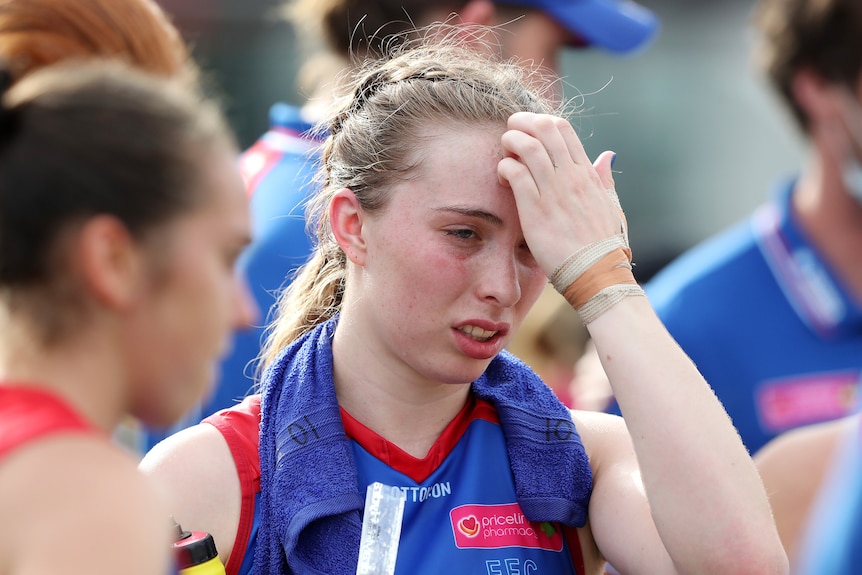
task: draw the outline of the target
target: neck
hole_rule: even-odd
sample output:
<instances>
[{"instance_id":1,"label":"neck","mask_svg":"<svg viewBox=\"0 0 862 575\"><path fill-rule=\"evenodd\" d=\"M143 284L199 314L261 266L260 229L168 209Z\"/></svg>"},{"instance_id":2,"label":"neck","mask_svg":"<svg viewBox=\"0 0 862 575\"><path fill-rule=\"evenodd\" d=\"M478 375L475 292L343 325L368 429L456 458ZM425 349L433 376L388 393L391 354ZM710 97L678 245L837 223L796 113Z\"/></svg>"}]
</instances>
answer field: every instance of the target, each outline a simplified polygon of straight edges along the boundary
<instances>
[{"instance_id":1,"label":"neck","mask_svg":"<svg viewBox=\"0 0 862 575\"><path fill-rule=\"evenodd\" d=\"M424 457L446 427L464 406L470 391L470 384L445 384L423 380L403 364L388 360L385 352L379 353L368 346L369 338L358 337L356 325L342 320L336 329L333 344L333 367L336 392L340 406L364 425L408 453L418 458Z\"/></svg>"},{"instance_id":2,"label":"neck","mask_svg":"<svg viewBox=\"0 0 862 575\"><path fill-rule=\"evenodd\" d=\"M56 394L95 426L109 433L119 424L125 412L125 399L122 387L117 383L120 379L114 354L94 338L85 333L76 334L74 338L50 347L34 345L34 337L22 337L23 333L6 329L0 344L0 385L12 385L38 388Z\"/></svg>"},{"instance_id":3,"label":"neck","mask_svg":"<svg viewBox=\"0 0 862 575\"><path fill-rule=\"evenodd\" d=\"M862 205L847 193L841 178L841 166L831 162L829 157L815 156L799 180L793 194L792 208L806 234L857 301L862 301L862 269L858 264L858 254L862 247Z\"/></svg>"}]
</instances>

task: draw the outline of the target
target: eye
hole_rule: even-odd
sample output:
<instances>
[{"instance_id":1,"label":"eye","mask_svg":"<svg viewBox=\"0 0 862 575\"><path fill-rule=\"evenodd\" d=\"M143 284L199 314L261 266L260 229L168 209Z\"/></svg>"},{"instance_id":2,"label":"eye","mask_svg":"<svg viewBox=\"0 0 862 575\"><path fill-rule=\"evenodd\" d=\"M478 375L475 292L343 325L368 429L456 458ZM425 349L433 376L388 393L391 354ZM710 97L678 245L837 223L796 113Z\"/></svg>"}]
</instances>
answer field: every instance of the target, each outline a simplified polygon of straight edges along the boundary
<instances>
[{"instance_id":1,"label":"eye","mask_svg":"<svg viewBox=\"0 0 862 575\"><path fill-rule=\"evenodd\" d=\"M446 230L446 234L457 238L466 240L475 238L476 234L474 230L466 228L462 228L458 229L452 229Z\"/></svg>"}]
</instances>

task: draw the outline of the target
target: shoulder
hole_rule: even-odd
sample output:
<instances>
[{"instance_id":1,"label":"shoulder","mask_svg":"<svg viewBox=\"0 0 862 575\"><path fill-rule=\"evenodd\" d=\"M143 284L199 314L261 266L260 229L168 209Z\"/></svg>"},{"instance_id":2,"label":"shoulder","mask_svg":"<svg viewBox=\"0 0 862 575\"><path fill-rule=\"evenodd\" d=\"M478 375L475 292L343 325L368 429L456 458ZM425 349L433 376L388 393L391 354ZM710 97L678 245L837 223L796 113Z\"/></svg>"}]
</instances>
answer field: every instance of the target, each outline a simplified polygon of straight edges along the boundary
<instances>
[{"instance_id":1,"label":"shoulder","mask_svg":"<svg viewBox=\"0 0 862 575\"><path fill-rule=\"evenodd\" d=\"M572 410L572 417L590 460L592 469L595 476L611 465L618 465L628 467L632 465L636 466L632 444L624 419L620 416L601 412Z\"/></svg>"},{"instance_id":2,"label":"shoulder","mask_svg":"<svg viewBox=\"0 0 862 575\"><path fill-rule=\"evenodd\" d=\"M158 490L136 470L134 459L102 437L84 434L68 434L44 439L10 456L0 468L0 514L4 519L0 528L0 556L7 556L6 551L13 552L17 562L37 572L89 573L116 573L117 565L122 565L124 573L166 573L170 558L168 509ZM92 553L95 540L99 546L98 553ZM13 542L11 550L1 548L9 542ZM52 541L50 550L45 548L45 541ZM129 557L135 557L134 565L129 564Z\"/></svg>"},{"instance_id":3,"label":"shoulder","mask_svg":"<svg viewBox=\"0 0 862 575\"><path fill-rule=\"evenodd\" d=\"M619 416L600 412L572 411L573 418L588 454L593 475L593 490L590 503L591 523L594 529L597 525L607 525L609 517L613 517L619 510L626 509L633 514L632 521L636 515L642 520L649 514L639 466L630 434L623 418Z\"/></svg>"},{"instance_id":4,"label":"shoulder","mask_svg":"<svg viewBox=\"0 0 862 575\"><path fill-rule=\"evenodd\" d=\"M154 479L163 491L172 516L184 529L209 532L213 536L218 545L223 561L227 560L236 536L240 515L242 491L237 462L224 436L216 427L205 422L173 434L152 448L140 462L139 468L145 475Z\"/></svg>"},{"instance_id":5,"label":"shoulder","mask_svg":"<svg viewBox=\"0 0 862 575\"><path fill-rule=\"evenodd\" d=\"M156 445L144 456L139 465L139 469L148 475L156 476L160 482L173 486L205 481L204 485L230 483L229 478L236 475L234 458L223 434L215 427L206 423L202 423L182 430L170 436Z\"/></svg>"},{"instance_id":6,"label":"shoulder","mask_svg":"<svg viewBox=\"0 0 862 575\"><path fill-rule=\"evenodd\" d=\"M593 474L593 488L590 501L588 526L578 530L582 548L588 565L588 572L600 572L605 559L615 561L633 556L639 556L638 552L629 553L633 545L650 550L640 557L654 556L661 548L655 529L631 438L622 417L598 412L573 411L572 415L588 453Z\"/></svg>"},{"instance_id":7,"label":"shoulder","mask_svg":"<svg viewBox=\"0 0 862 575\"><path fill-rule=\"evenodd\" d=\"M154 446L142 459L140 468L146 471L157 467L198 465L203 462L218 462L226 457L230 462L230 454L225 440L222 431L214 426L206 423L202 423L184 429L167 437Z\"/></svg>"}]
</instances>

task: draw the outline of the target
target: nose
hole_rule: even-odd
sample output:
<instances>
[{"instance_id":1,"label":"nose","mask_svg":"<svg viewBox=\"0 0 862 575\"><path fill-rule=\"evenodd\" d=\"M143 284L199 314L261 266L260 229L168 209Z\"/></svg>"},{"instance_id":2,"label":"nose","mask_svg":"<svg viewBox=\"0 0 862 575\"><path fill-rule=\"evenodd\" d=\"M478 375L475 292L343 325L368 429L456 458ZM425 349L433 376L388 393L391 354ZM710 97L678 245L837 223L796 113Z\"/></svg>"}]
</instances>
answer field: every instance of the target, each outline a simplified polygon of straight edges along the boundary
<instances>
[{"instance_id":1,"label":"nose","mask_svg":"<svg viewBox=\"0 0 862 575\"><path fill-rule=\"evenodd\" d=\"M512 307L520 300L522 292L521 288L518 262L514 253L506 250L501 250L486 262L479 284L480 298L488 300L492 300L497 304L503 307Z\"/></svg>"},{"instance_id":2,"label":"nose","mask_svg":"<svg viewBox=\"0 0 862 575\"><path fill-rule=\"evenodd\" d=\"M252 295L249 287L245 278L239 274L236 274L234 282L234 320L233 322L234 328L246 328L257 324L260 320L260 313L257 304Z\"/></svg>"}]
</instances>

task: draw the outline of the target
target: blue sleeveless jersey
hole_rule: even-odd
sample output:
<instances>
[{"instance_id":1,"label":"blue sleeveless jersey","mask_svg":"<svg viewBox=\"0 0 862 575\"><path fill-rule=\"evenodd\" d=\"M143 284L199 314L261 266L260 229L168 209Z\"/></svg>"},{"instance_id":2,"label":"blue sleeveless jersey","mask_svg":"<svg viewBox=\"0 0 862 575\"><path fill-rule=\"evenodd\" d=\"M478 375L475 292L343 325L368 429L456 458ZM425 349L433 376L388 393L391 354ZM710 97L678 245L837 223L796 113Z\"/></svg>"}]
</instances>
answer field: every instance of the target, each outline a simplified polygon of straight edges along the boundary
<instances>
[{"instance_id":1,"label":"blue sleeveless jersey","mask_svg":"<svg viewBox=\"0 0 862 575\"><path fill-rule=\"evenodd\" d=\"M353 447L361 487L377 482L400 488L407 495L396 567L396 575L439 575L442 566L452 566L458 574L490 575L537 574L576 574L560 525L531 523L525 519L517 503L503 435L499 425L482 419L474 419L457 445L432 473L420 481L409 476L410 469L394 469L354 440Z\"/></svg>"},{"instance_id":2,"label":"blue sleeveless jersey","mask_svg":"<svg viewBox=\"0 0 862 575\"><path fill-rule=\"evenodd\" d=\"M579 543L568 544L577 538L577 530L554 523L531 523L524 517L518 505L504 437L495 412L489 404L478 402L474 408L461 413L463 424L454 426L454 433L442 436L424 459L414 458L342 412L358 472L360 491L363 495L370 484L376 482L399 488L407 495L396 565L396 575L436 575L446 570L462 575L578 575L574 562L582 563ZM239 574L252 575L258 511L255 507L255 525Z\"/></svg>"}]
</instances>

